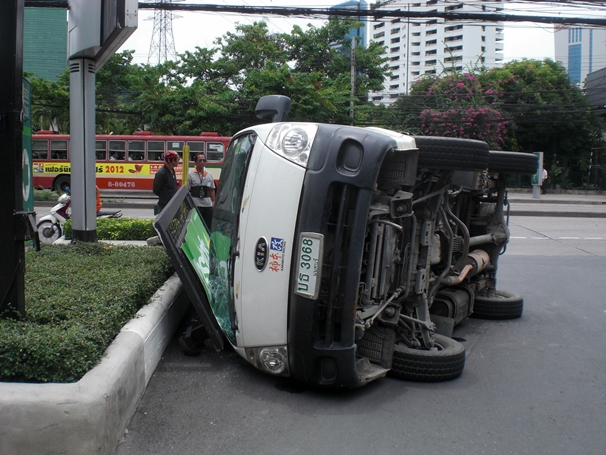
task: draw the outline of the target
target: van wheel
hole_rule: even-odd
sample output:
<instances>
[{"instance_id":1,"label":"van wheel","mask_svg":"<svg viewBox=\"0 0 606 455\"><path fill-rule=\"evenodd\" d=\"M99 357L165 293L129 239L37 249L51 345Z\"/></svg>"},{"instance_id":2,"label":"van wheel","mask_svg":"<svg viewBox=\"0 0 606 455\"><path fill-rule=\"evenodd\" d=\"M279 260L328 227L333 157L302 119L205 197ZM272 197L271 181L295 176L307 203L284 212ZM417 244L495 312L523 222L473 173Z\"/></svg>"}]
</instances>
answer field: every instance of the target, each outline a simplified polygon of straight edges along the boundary
<instances>
[{"instance_id":1,"label":"van wheel","mask_svg":"<svg viewBox=\"0 0 606 455\"><path fill-rule=\"evenodd\" d=\"M515 319L521 317L523 312L523 299L521 296L504 291L496 290L494 295L480 294L476 294L474 300L473 311L471 317L480 319L497 320L502 320Z\"/></svg>"},{"instance_id":2,"label":"van wheel","mask_svg":"<svg viewBox=\"0 0 606 455\"><path fill-rule=\"evenodd\" d=\"M53 186L54 190L60 193L65 193L70 186L70 179L68 176L62 175L64 176L59 176L55 181Z\"/></svg>"},{"instance_id":3,"label":"van wheel","mask_svg":"<svg viewBox=\"0 0 606 455\"><path fill-rule=\"evenodd\" d=\"M411 348L402 343L395 344L391 375L402 379L420 382L435 382L451 380L460 376L464 368L465 360L465 350L462 344L443 335L435 334L435 346L432 350Z\"/></svg>"},{"instance_id":4,"label":"van wheel","mask_svg":"<svg viewBox=\"0 0 606 455\"><path fill-rule=\"evenodd\" d=\"M489 151L489 163L488 170L494 172L522 174L535 174L538 170L538 158L535 154L507 151Z\"/></svg>"},{"instance_id":5,"label":"van wheel","mask_svg":"<svg viewBox=\"0 0 606 455\"><path fill-rule=\"evenodd\" d=\"M442 137L424 136L414 136L415 141L419 151L418 168L424 168L471 171L480 171L488 168L489 160L489 148L487 143L478 140Z\"/></svg>"}]
</instances>

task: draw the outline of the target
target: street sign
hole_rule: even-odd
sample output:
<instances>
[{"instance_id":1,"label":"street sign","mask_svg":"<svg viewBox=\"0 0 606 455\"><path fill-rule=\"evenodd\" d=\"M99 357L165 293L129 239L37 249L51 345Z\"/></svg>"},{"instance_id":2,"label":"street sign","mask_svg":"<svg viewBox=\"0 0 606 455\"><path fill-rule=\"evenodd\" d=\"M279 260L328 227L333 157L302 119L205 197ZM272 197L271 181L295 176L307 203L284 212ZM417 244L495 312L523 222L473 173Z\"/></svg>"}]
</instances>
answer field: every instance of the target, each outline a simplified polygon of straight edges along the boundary
<instances>
[{"instance_id":1,"label":"street sign","mask_svg":"<svg viewBox=\"0 0 606 455\"><path fill-rule=\"evenodd\" d=\"M94 60L96 69L98 71L137 28L138 22L138 0L71 0L68 21L69 38L68 43L69 60L83 58Z\"/></svg>"}]
</instances>

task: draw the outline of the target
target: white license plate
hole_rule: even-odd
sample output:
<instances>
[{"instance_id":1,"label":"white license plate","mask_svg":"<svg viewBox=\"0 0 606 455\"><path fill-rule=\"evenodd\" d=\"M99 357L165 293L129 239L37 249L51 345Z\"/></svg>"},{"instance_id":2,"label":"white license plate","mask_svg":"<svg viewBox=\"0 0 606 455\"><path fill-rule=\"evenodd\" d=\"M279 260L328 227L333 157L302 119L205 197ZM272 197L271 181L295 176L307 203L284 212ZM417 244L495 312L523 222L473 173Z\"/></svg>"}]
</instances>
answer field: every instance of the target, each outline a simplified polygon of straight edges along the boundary
<instances>
[{"instance_id":1,"label":"white license plate","mask_svg":"<svg viewBox=\"0 0 606 455\"><path fill-rule=\"evenodd\" d=\"M323 247L323 235L315 233L301 233L297 252L295 256L298 260L295 293L311 299L316 299L318 296L321 278L322 259Z\"/></svg>"}]
</instances>

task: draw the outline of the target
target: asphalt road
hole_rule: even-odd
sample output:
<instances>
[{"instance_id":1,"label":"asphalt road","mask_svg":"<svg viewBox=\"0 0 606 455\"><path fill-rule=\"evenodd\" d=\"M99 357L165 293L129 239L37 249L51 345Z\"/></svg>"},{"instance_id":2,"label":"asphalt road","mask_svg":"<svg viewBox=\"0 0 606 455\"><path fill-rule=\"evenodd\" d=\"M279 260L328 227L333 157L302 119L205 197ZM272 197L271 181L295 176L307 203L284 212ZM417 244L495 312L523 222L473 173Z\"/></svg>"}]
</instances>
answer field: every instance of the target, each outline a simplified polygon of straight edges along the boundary
<instances>
[{"instance_id":1,"label":"asphalt road","mask_svg":"<svg viewBox=\"0 0 606 455\"><path fill-rule=\"evenodd\" d=\"M260 373L230 350L218 353L207 350L197 357L185 357L175 341L168 347L129 426L117 455L184 454L226 455L231 454L453 454L606 454L606 298L606 219L513 217L511 221L511 242L499 265L499 288L525 296L524 316L512 321L465 320L454 332L466 347L466 367L461 377L451 382L432 384L414 383L388 377L351 392L318 390Z\"/></svg>"}]
</instances>

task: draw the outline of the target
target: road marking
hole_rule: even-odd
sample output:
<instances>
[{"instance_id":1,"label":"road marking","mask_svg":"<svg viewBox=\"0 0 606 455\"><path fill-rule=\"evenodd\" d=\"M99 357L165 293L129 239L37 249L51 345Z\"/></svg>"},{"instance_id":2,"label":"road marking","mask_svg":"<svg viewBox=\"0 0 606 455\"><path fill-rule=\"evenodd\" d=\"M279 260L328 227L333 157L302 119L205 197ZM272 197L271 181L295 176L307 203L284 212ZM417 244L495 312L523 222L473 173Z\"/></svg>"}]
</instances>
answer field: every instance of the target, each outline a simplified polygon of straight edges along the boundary
<instances>
[{"instance_id":1,"label":"road marking","mask_svg":"<svg viewBox=\"0 0 606 455\"><path fill-rule=\"evenodd\" d=\"M544 237L540 237L536 236L534 237L530 237L530 239L541 240L549 240L547 239L556 240L604 240L604 238L602 237L586 237L582 238L578 237L557 237L553 238L542 236ZM515 239L529 239L529 237L523 236L512 236L511 235L510 240Z\"/></svg>"}]
</instances>

